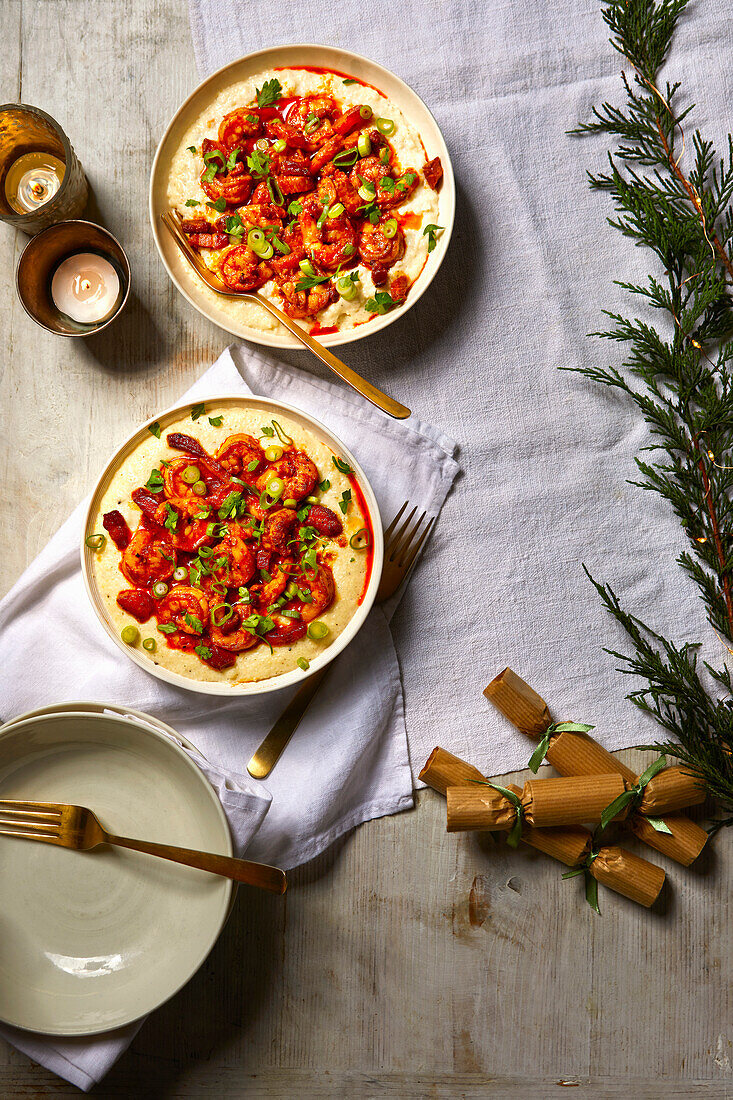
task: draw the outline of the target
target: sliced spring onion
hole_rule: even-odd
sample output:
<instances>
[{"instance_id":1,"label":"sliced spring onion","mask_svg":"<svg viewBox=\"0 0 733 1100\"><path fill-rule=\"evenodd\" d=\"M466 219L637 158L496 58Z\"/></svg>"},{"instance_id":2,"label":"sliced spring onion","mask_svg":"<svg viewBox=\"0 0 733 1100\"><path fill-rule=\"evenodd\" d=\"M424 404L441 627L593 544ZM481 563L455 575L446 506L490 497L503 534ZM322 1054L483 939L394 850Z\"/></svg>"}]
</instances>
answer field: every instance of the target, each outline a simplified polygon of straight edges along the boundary
<instances>
[{"instance_id":1,"label":"sliced spring onion","mask_svg":"<svg viewBox=\"0 0 733 1100\"><path fill-rule=\"evenodd\" d=\"M262 245L267 241L263 230L255 227L248 231L247 242L249 246L254 249L255 245Z\"/></svg>"},{"instance_id":2,"label":"sliced spring onion","mask_svg":"<svg viewBox=\"0 0 733 1100\"><path fill-rule=\"evenodd\" d=\"M297 660L297 665L301 670L306 671L310 669L310 665L307 659L303 657L299 657Z\"/></svg>"},{"instance_id":3,"label":"sliced spring onion","mask_svg":"<svg viewBox=\"0 0 733 1100\"><path fill-rule=\"evenodd\" d=\"M297 584L293 581L290 581L285 591L285 595L290 599L295 598L298 594L299 589Z\"/></svg>"},{"instance_id":4,"label":"sliced spring onion","mask_svg":"<svg viewBox=\"0 0 733 1100\"><path fill-rule=\"evenodd\" d=\"M278 153L283 152L287 145L286 139L280 138L274 142L273 146L273 150Z\"/></svg>"},{"instance_id":5,"label":"sliced spring onion","mask_svg":"<svg viewBox=\"0 0 733 1100\"><path fill-rule=\"evenodd\" d=\"M316 115L311 115L307 120L303 128L304 134L310 134L321 125L321 119Z\"/></svg>"},{"instance_id":6,"label":"sliced spring onion","mask_svg":"<svg viewBox=\"0 0 733 1100\"><path fill-rule=\"evenodd\" d=\"M359 550L366 549L370 544L369 532L363 527L350 537L349 544L352 549Z\"/></svg>"},{"instance_id":7,"label":"sliced spring onion","mask_svg":"<svg viewBox=\"0 0 733 1100\"><path fill-rule=\"evenodd\" d=\"M395 122L391 119L379 117L376 121L377 128L381 134L388 137L394 134L396 127Z\"/></svg>"},{"instance_id":8,"label":"sliced spring onion","mask_svg":"<svg viewBox=\"0 0 733 1100\"><path fill-rule=\"evenodd\" d=\"M359 135L357 146L358 153L360 157L367 157L371 152L371 140L367 132L364 132Z\"/></svg>"},{"instance_id":9,"label":"sliced spring onion","mask_svg":"<svg viewBox=\"0 0 733 1100\"><path fill-rule=\"evenodd\" d=\"M306 502L311 504L315 504L318 503L318 498L315 496L311 496L306 497Z\"/></svg>"},{"instance_id":10,"label":"sliced spring onion","mask_svg":"<svg viewBox=\"0 0 733 1100\"><path fill-rule=\"evenodd\" d=\"M249 246L256 255L262 259L268 259L273 255L274 251L272 243L266 239L264 232L258 228L254 228L249 230L247 237L247 242Z\"/></svg>"},{"instance_id":11,"label":"sliced spring onion","mask_svg":"<svg viewBox=\"0 0 733 1100\"><path fill-rule=\"evenodd\" d=\"M220 524L213 522L207 524L206 531L207 537L218 537L219 532Z\"/></svg>"},{"instance_id":12,"label":"sliced spring onion","mask_svg":"<svg viewBox=\"0 0 733 1100\"><path fill-rule=\"evenodd\" d=\"M189 485L194 485L201 477L199 468L194 465L188 465L183 471L181 475L183 481Z\"/></svg>"},{"instance_id":13,"label":"sliced spring onion","mask_svg":"<svg viewBox=\"0 0 733 1100\"><path fill-rule=\"evenodd\" d=\"M333 160L334 166L338 168L344 168L353 166L356 162L358 158L358 153L356 149L352 148L352 149L342 150Z\"/></svg>"},{"instance_id":14,"label":"sliced spring onion","mask_svg":"<svg viewBox=\"0 0 733 1100\"><path fill-rule=\"evenodd\" d=\"M284 205L285 201L282 191L277 181L277 179L272 176L267 176L267 187L272 200L275 205L282 206Z\"/></svg>"},{"instance_id":15,"label":"sliced spring onion","mask_svg":"<svg viewBox=\"0 0 733 1100\"><path fill-rule=\"evenodd\" d=\"M334 219L341 216L345 212L345 208L341 202L335 204L329 208L328 217L330 219Z\"/></svg>"},{"instance_id":16,"label":"sliced spring onion","mask_svg":"<svg viewBox=\"0 0 733 1100\"><path fill-rule=\"evenodd\" d=\"M267 483L266 491L268 496L273 500L277 500L281 496L285 486L284 480L273 476Z\"/></svg>"},{"instance_id":17,"label":"sliced spring onion","mask_svg":"<svg viewBox=\"0 0 733 1100\"><path fill-rule=\"evenodd\" d=\"M173 579L177 582L182 582L188 578L188 569L183 566L178 566L174 571L173 575Z\"/></svg>"},{"instance_id":18,"label":"sliced spring onion","mask_svg":"<svg viewBox=\"0 0 733 1100\"><path fill-rule=\"evenodd\" d=\"M123 642L128 645L132 645L136 644L139 638L139 631L134 625L128 625L123 628L120 635Z\"/></svg>"},{"instance_id":19,"label":"sliced spring onion","mask_svg":"<svg viewBox=\"0 0 733 1100\"><path fill-rule=\"evenodd\" d=\"M273 419L272 423L276 433L281 442L287 445L292 445L294 441L284 430L277 420Z\"/></svg>"},{"instance_id":20,"label":"sliced spring onion","mask_svg":"<svg viewBox=\"0 0 733 1100\"><path fill-rule=\"evenodd\" d=\"M203 480L199 480L192 485L193 492L197 495L202 496L206 495L207 490L207 486Z\"/></svg>"},{"instance_id":21,"label":"sliced spring onion","mask_svg":"<svg viewBox=\"0 0 733 1100\"><path fill-rule=\"evenodd\" d=\"M394 218L390 218L381 226L381 230L384 235L389 238L393 238L396 234L399 228L397 220Z\"/></svg>"},{"instance_id":22,"label":"sliced spring onion","mask_svg":"<svg viewBox=\"0 0 733 1100\"><path fill-rule=\"evenodd\" d=\"M299 268L306 276L311 277L315 277L316 274L314 269L310 260L304 259L299 262Z\"/></svg>"},{"instance_id":23,"label":"sliced spring onion","mask_svg":"<svg viewBox=\"0 0 733 1100\"><path fill-rule=\"evenodd\" d=\"M269 141L265 138L259 138L255 143L255 148L262 152L268 152L269 148Z\"/></svg>"},{"instance_id":24,"label":"sliced spring onion","mask_svg":"<svg viewBox=\"0 0 733 1100\"><path fill-rule=\"evenodd\" d=\"M143 639L142 646L146 651L150 652L154 652L157 646L157 643L155 639L151 637Z\"/></svg>"},{"instance_id":25,"label":"sliced spring onion","mask_svg":"<svg viewBox=\"0 0 733 1100\"><path fill-rule=\"evenodd\" d=\"M278 461L283 456L283 448L273 445L266 448L264 453L267 461L272 462Z\"/></svg>"},{"instance_id":26,"label":"sliced spring onion","mask_svg":"<svg viewBox=\"0 0 733 1100\"><path fill-rule=\"evenodd\" d=\"M157 581L152 587L152 594L157 599L162 599L168 593L169 589L168 585L162 581Z\"/></svg>"},{"instance_id":27,"label":"sliced spring onion","mask_svg":"<svg viewBox=\"0 0 733 1100\"><path fill-rule=\"evenodd\" d=\"M335 283L336 290L340 297L347 301L351 301L355 298L357 290L356 285L349 276L342 276L337 279Z\"/></svg>"},{"instance_id":28,"label":"sliced spring onion","mask_svg":"<svg viewBox=\"0 0 733 1100\"><path fill-rule=\"evenodd\" d=\"M94 551L98 551L102 550L106 543L106 535L99 533L95 533L88 536L85 540L85 545Z\"/></svg>"},{"instance_id":29,"label":"sliced spring onion","mask_svg":"<svg viewBox=\"0 0 733 1100\"><path fill-rule=\"evenodd\" d=\"M199 550L199 557L203 559L210 558L215 553L214 549L210 547L202 546Z\"/></svg>"},{"instance_id":30,"label":"sliced spring onion","mask_svg":"<svg viewBox=\"0 0 733 1100\"><path fill-rule=\"evenodd\" d=\"M288 498L283 501L283 505L285 508L294 509L297 507L297 501L293 498Z\"/></svg>"},{"instance_id":31,"label":"sliced spring onion","mask_svg":"<svg viewBox=\"0 0 733 1100\"><path fill-rule=\"evenodd\" d=\"M216 626L221 626L230 620L234 614L234 609L230 603L223 602L213 607L211 611L211 621ZM226 613L222 616L217 617L215 613L223 608Z\"/></svg>"},{"instance_id":32,"label":"sliced spring onion","mask_svg":"<svg viewBox=\"0 0 733 1100\"><path fill-rule=\"evenodd\" d=\"M366 203L374 200L376 192L376 189L374 184L370 182L365 182L358 188L358 194Z\"/></svg>"},{"instance_id":33,"label":"sliced spring onion","mask_svg":"<svg viewBox=\"0 0 733 1100\"><path fill-rule=\"evenodd\" d=\"M328 635L330 631L328 626L323 621L317 620L309 624L307 632L309 637L313 640L322 640Z\"/></svg>"},{"instance_id":34,"label":"sliced spring onion","mask_svg":"<svg viewBox=\"0 0 733 1100\"><path fill-rule=\"evenodd\" d=\"M361 105L359 109L360 115L365 120L371 119L373 112L372 108L367 105Z\"/></svg>"},{"instance_id":35,"label":"sliced spring onion","mask_svg":"<svg viewBox=\"0 0 733 1100\"><path fill-rule=\"evenodd\" d=\"M389 147L385 145L380 149L379 156L380 161L385 164L389 163L390 159L390 151Z\"/></svg>"}]
</instances>

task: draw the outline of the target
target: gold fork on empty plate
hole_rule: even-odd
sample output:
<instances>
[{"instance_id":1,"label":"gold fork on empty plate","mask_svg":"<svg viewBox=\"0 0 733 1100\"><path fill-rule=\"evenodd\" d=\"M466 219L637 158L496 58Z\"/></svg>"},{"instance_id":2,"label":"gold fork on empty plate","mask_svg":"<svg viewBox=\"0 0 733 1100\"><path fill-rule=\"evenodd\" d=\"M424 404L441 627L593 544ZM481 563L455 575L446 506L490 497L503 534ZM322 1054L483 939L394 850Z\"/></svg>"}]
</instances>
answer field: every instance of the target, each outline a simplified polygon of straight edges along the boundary
<instances>
[{"instance_id":1,"label":"gold fork on empty plate","mask_svg":"<svg viewBox=\"0 0 733 1100\"><path fill-rule=\"evenodd\" d=\"M116 836L103 828L93 811L85 807L58 803L2 799L0 803L0 835L39 841L76 850L89 850L106 843L152 855L210 872L278 894L284 893L287 886L285 872L275 867L236 858L163 844Z\"/></svg>"},{"instance_id":2,"label":"gold fork on empty plate","mask_svg":"<svg viewBox=\"0 0 733 1100\"><path fill-rule=\"evenodd\" d=\"M257 293L233 292L206 266L198 253L193 249L181 228L181 218L177 211L168 211L161 214L161 219L174 239L184 257L196 273L209 288L222 297L248 300L257 303L278 319L302 343L339 377L378 408L397 419L405 419L411 415L411 410L382 392L342 362L268 299Z\"/></svg>"},{"instance_id":3,"label":"gold fork on empty plate","mask_svg":"<svg viewBox=\"0 0 733 1100\"><path fill-rule=\"evenodd\" d=\"M382 602L393 596L409 572L435 521L433 516L423 528L426 516L424 511L413 524L417 508L413 507L404 521L397 527L410 503L405 502L384 533L385 547L382 574L375 601ZM248 762L247 770L253 778L262 779L269 775L294 733L326 673L333 666L327 665L311 675L296 693Z\"/></svg>"}]
</instances>

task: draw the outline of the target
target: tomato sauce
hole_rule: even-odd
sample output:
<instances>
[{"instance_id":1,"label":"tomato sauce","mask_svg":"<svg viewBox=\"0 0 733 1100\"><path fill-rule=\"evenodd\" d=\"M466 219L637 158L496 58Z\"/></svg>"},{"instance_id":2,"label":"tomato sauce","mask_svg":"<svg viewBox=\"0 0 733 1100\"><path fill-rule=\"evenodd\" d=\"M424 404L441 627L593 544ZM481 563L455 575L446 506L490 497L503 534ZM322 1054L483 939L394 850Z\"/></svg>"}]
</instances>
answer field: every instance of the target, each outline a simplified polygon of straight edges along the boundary
<instances>
[{"instance_id":1,"label":"tomato sauce","mask_svg":"<svg viewBox=\"0 0 733 1100\"><path fill-rule=\"evenodd\" d=\"M321 75L332 75L347 79L355 83L373 90L383 98L387 98L385 94L377 87L348 73L333 69L311 66L283 66L276 67L275 71L285 71L289 70L310 72Z\"/></svg>"},{"instance_id":2,"label":"tomato sauce","mask_svg":"<svg viewBox=\"0 0 733 1100\"><path fill-rule=\"evenodd\" d=\"M363 588L358 600L359 605L363 602L370 582L373 567L374 541L373 529L370 512L361 489L352 472L348 477L353 496L363 517L368 540L368 545L365 550L366 558L366 568Z\"/></svg>"},{"instance_id":3,"label":"tomato sauce","mask_svg":"<svg viewBox=\"0 0 733 1100\"><path fill-rule=\"evenodd\" d=\"M317 324L310 328L309 332L312 336L332 334L338 332L338 326L321 326Z\"/></svg>"}]
</instances>

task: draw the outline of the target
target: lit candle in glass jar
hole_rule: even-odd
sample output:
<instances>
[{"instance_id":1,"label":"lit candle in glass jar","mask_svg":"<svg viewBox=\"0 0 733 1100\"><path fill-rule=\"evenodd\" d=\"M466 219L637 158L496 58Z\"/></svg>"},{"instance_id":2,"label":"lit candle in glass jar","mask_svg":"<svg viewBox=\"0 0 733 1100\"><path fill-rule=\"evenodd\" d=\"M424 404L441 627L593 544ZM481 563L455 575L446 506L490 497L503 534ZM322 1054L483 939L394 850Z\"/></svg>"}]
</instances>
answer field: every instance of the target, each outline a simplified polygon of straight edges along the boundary
<instances>
[{"instance_id":1,"label":"lit candle in glass jar","mask_svg":"<svg viewBox=\"0 0 733 1100\"><path fill-rule=\"evenodd\" d=\"M53 154L42 152L30 152L19 157L8 169L4 184L7 201L14 210L22 214L34 211L49 201L58 191L65 174L65 163Z\"/></svg>"},{"instance_id":2,"label":"lit candle in glass jar","mask_svg":"<svg viewBox=\"0 0 733 1100\"><path fill-rule=\"evenodd\" d=\"M113 265L97 253L81 252L69 256L61 262L54 272L51 283L51 297L58 310L76 322L94 324L107 319L116 309L121 298L119 277Z\"/></svg>"}]
</instances>

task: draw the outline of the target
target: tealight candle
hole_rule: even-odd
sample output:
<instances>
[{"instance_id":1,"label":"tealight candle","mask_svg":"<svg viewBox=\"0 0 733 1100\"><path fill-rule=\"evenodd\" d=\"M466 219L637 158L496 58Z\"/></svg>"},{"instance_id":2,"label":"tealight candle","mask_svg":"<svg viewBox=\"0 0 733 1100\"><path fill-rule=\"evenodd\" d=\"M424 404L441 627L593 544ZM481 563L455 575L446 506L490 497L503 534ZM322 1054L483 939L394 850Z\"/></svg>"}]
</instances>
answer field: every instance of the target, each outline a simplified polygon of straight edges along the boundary
<instances>
[{"instance_id":1,"label":"tealight candle","mask_svg":"<svg viewBox=\"0 0 733 1100\"><path fill-rule=\"evenodd\" d=\"M8 169L5 180L5 195L11 208L21 214L32 212L52 199L59 189L64 176L66 167L63 161L52 154L44 152L29 152L19 157Z\"/></svg>"},{"instance_id":2,"label":"tealight candle","mask_svg":"<svg viewBox=\"0 0 733 1100\"><path fill-rule=\"evenodd\" d=\"M107 319L117 308L120 298L120 279L113 265L103 257L95 253L79 252L69 256L60 263L53 275L51 285L51 297L58 310L76 322L94 324Z\"/></svg>"}]
</instances>

